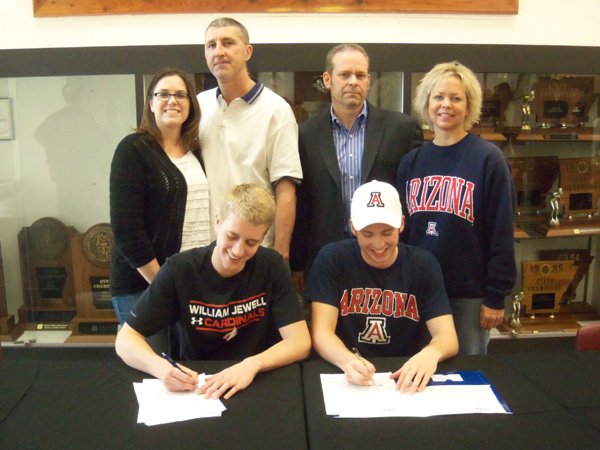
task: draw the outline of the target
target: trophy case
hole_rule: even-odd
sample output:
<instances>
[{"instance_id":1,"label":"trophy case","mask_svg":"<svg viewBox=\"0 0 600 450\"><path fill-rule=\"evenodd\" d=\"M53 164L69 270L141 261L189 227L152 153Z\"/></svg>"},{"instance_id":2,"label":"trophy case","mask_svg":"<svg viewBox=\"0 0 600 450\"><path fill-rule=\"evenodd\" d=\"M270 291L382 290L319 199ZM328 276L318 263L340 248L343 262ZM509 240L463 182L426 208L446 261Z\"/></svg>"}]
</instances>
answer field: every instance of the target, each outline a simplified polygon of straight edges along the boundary
<instances>
[{"instance_id":1,"label":"trophy case","mask_svg":"<svg viewBox=\"0 0 600 450\"><path fill-rule=\"evenodd\" d=\"M106 258L113 242L109 227L109 177L111 160L117 143L137 125L142 116L147 81L167 63L193 73L198 91L216 86L202 56L202 45L140 46L51 49L27 49L17 52L0 52L4 59L0 67L0 97L10 97L16 139L0 139L0 166L4 170L0 185L0 236L4 285L0 285L0 339L13 339L14 329L67 324L71 342L113 342L117 325L110 306L110 276ZM458 60L475 72L484 92L481 119L472 131L500 147L508 159L517 191L514 232L518 274L514 290L506 300L506 321L500 332L509 335L572 334L584 320L597 320L600 307L600 266L596 257L600 246L599 180L600 168L600 48L522 45L444 44L371 44L363 45L369 54L371 81L367 100L376 107L413 114L412 105L416 87L425 73L438 62ZM252 77L288 100L299 124L330 107L330 97L321 80L327 53L334 43L306 44L256 44L249 68ZM425 139L431 139L434 133L424 128Z\"/></svg>"}]
</instances>

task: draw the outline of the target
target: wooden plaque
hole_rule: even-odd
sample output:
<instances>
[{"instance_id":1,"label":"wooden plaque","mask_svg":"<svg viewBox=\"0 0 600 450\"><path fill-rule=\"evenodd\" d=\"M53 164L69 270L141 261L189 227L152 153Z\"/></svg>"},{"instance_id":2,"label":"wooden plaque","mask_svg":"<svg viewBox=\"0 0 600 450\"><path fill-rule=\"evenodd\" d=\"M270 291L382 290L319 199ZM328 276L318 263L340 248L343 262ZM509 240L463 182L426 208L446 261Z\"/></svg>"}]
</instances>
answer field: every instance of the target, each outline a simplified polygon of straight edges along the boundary
<instances>
[{"instance_id":1,"label":"wooden plaque","mask_svg":"<svg viewBox=\"0 0 600 450\"><path fill-rule=\"evenodd\" d=\"M71 324L72 334L114 334L117 330L117 321L111 301L109 278L109 266L112 246L114 241L111 227L107 222L90 227L85 233L72 237L71 246L73 264L75 296L77 313Z\"/></svg>"},{"instance_id":2,"label":"wooden plaque","mask_svg":"<svg viewBox=\"0 0 600 450\"><path fill-rule=\"evenodd\" d=\"M75 304L71 250L71 238L78 233L73 227L66 226L58 219L47 217L35 221L31 226L22 228L18 235L24 304L19 312L20 320L27 322L48 321L59 321L70 320L75 311Z\"/></svg>"},{"instance_id":3,"label":"wooden plaque","mask_svg":"<svg viewBox=\"0 0 600 450\"><path fill-rule=\"evenodd\" d=\"M527 314L546 313L552 314L559 311L560 307L560 301L565 292L572 281L576 271L573 260L542 260L538 261L522 261L522 291L524 295L523 305Z\"/></svg>"},{"instance_id":4,"label":"wooden plaque","mask_svg":"<svg viewBox=\"0 0 600 450\"><path fill-rule=\"evenodd\" d=\"M600 157L583 157L581 158L570 158L560 159L560 186L563 191L560 202L566 216L573 215L592 215L597 213L598 205L598 201L600 197Z\"/></svg>"},{"instance_id":5,"label":"wooden plaque","mask_svg":"<svg viewBox=\"0 0 600 450\"><path fill-rule=\"evenodd\" d=\"M517 208L519 212L537 212L546 209L546 198L559 174L559 159L556 157L521 157L519 158L508 158L517 193Z\"/></svg>"},{"instance_id":6,"label":"wooden plaque","mask_svg":"<svg viewBox=\"0 0 600 450\"><path fill-rule=\"evenodd\" d=\"M419 2L411 0L261 0L164 0L158 1L140 0L33 0L34 17L90 15L104 14L169 13L205 13L209 12L227 14L244 12L248 13L267 12L318 12L322 13L359 12L404 12L427 13L473 13L496 14L518 14L518 0L488 0L484 2L469 0L442 0Z\"/></svg>"},{"instance_id":7,"label":"wooden plaque","mask_svg":"<svg viewBox=\"0 0 600 450\"><path fill-rule=\"evenodd\" d=\"M535 95L535 102L536 120L542 128L563 127L577 127L589 120L589 110L595 99L594 86L594 77L584 76L563 76L561 77L541 77L534 87Z\"/></svg>"},{"instance_id":8,"label":"wooden plaque","mask_svg":"<svg viewBox=\"0 0 600 450\"><path fill-rule=\"evenodd\" d=\"M563 249L561 250L541 250L540 255L541 259L545 260L564 261L568 260L572 261L576 271L567 289L561 299L561 305L576 299L576 290L579 283L587 273L590 265L594 258L588 249Z\"/></svg>"},{"instance_id":9,"label":"wooden plaque","mask_svg":"<svg viewBox=\"0 0 600 450\"><path fill-rule=\"evenodd\" d=\"M493 89L486 89L484 93L484 97L482 101L482 110L478 126L483 127L491 127L496 129L500 129L504 126L506 110L513 97L512 89L509 83L504 81L494 86Z\"/></svg>"}]
</instances>

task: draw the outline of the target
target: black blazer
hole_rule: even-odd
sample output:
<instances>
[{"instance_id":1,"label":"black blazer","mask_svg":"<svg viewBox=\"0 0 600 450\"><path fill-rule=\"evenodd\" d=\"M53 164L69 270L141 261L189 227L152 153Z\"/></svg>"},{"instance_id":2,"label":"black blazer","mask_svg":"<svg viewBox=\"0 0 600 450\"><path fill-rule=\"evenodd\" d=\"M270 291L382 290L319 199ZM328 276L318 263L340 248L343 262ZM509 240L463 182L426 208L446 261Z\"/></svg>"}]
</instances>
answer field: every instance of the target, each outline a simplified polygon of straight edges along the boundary
<instances>
[{"instance_id":1,"label":"black blazer","mask_svg":"<svg viewBox=\"0 0 600 450\"><path fill-rule=\"evenodd\" d=\"M299 128L299 150L303 174L303 180L297 191L297 213L290 254L290 266L293 271L308 271L319 250L327 243L340 240L345 238L344 208L341 187L341 176L333 139L330 107L302 124ZM397 112L380 109L368 103L367 121L363 156L361 170L361 184L375 179L394 184L397 170L401 158L411 149L423 144L423 134L418 121L410 116Z\"/></svg>"}]
</instances>

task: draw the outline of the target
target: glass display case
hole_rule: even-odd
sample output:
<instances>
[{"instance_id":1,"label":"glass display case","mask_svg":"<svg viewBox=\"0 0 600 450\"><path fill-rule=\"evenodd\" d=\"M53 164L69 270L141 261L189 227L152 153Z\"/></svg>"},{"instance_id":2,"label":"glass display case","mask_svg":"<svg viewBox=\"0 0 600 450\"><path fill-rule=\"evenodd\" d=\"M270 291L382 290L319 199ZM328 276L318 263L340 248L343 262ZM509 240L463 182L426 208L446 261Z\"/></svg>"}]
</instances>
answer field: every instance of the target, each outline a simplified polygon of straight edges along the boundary
<instances>
[{"instance_id":1,"label":"glass display case","mask_svg":"<svg viewBox=\"0 0 600 450\"><path fill-rule=\"evenodd\" d=\"M143 106L145 85L151 74L163 65L179 66L195 75L197 92L214 85L197 47L130 49L131 58L117 58L125 49L88 49L89 59L80 57L84 49L60 51L51 64L38 68L40 74L24 73L22 64L34 64L40 50L10 55L0 75L0 340L40 339L35 330L53 330L68 342L112 342L117 327L110 301L108 263L112 238L109 223L108 187L110 164L117 143L137 126ZM366 47L371 56L372 79L368 101L383 108L411 113L411 100L420 78L434 63L457 58L476 71L484 92L483 115L473 131L502 148L511 165L517 193L515 235L518 275L513 295L506 300L506 320L499 333L530 334L555 331L573 332L583 320L596 319L600 304L597 254L600 238L599 197L600 151L600 118L599 114L600 68L598 49L573 50L578 59L561 58L563 49L474 46L458 46L455 52L446 54L438 45L409 46L380 44ZM288 100L299 123L330 106L320 78L328 45L303 45L302 59L290 60L289 54L299 55L297 45L256 45L253 76ZM580 58L595 56L583 71ZM96 51L112 57L98 64ZM425 139L432 139L431 130L424 129ZM533 55L524 61L524 53Z\"/></svg>"}]
</instances>

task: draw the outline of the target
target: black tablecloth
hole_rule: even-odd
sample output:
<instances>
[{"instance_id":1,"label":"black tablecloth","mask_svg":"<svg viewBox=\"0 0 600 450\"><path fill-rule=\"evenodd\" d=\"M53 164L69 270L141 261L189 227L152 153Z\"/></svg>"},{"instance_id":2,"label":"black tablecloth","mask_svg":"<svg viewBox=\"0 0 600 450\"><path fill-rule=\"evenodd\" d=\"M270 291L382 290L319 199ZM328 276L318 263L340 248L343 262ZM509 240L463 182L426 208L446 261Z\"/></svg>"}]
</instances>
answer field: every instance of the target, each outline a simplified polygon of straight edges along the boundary
<instances>
[{"instance_id":1,"label":"black tablecloth","mask_svg":"<svg viewBox=\"0 0 600 450\"><path fill-rule=\"evenodd\" d=\"M432 449L596 449L600 448L600 420L596 414L600 408L600 391L598 387L600 364L600 352L564 353L458 357L440 364L438 370L481 370L513 411L510 415L482 414L439 416L424 418L396 418L340 419L326 415L319 375L323 373L340 373L336 367L319 360L303 363L303 381L309 445L311 449L394 449L399 448ZM401 358L379 359L373 358L378 371L396 371L405 360Z\"/></svg>"},{"instance_id":2,"label":"black tablecloth","mask_svg":"<svg viewBox=\"0 0 600 450\"><path fill-rule=\"evenodd\" d=\"M300 366L296 364L266 373L259 374L250 387L224 402L227 408L222 417L193 420L149 427L137 422L138 406L132 383L149 376L126 366L120 361L91 361L87 360L59 361L42 360L38 361L0 361L0 392L8 414L0 423L0 448L4 450L13 449L195 449L303 449L307 447L303 405ZM231 363L219 361L187 363L190 368L208 373L214 373ZM10 392L10 399L4 396Z\"/></svg>"},{"instance_id":3,"label":"black tablecloth","mask_svg":"<svg viewBox=\"0 0 600 450\"><path fill-rule=\"evenodd\" d=\"M251 387L224 402L227 408L222 417L193 420L150 427L137 423L138 406L132 384L149 376L128 367L115 357L94 360L94 350L74 354L65 349L57 358L35 359L33 352L0 361L0 449L172 449L305 449L394 449L398 448L421 449L596 449L600 448L600 352L557 352L458 357L440 364L439 370L481 370L513 411L512 415L486 414L441 416L425 418L336 419L325 414L319 373L340 373L337 368L319 359L293 365L258 375ZM190 362L190 368L212 374L231 363L222 361ZM395 371L405 362L404 358L372 359L379 371Z\"/></svg>"}]
</instances>

